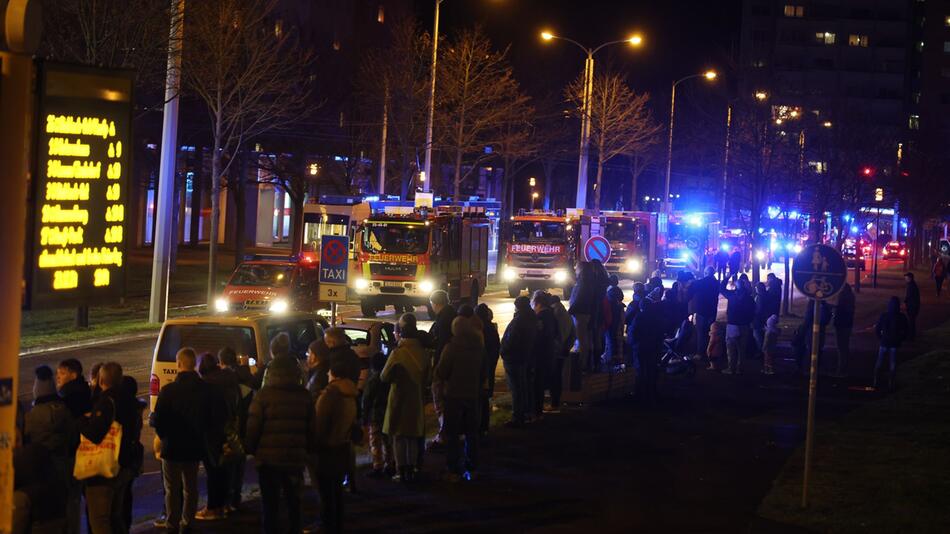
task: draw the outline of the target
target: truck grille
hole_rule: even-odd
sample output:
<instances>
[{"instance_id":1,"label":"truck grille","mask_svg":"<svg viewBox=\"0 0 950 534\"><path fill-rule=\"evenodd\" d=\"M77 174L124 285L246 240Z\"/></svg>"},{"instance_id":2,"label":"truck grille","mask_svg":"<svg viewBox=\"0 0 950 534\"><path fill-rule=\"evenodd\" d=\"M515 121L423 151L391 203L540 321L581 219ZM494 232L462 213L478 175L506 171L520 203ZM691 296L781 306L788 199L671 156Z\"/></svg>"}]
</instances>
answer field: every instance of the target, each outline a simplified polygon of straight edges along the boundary
<instances>
[{"instance_id":1,"label":"truck grille","mask_svg":"<svg viewBox=\"0 0 950 534\"><path fill-rule=\"evenodd\" d=\"M398 287L385 285L379 288L380 293L393 294L404 294L406 290L402 287Z\"/></svg>"},{"instance_id":2,"label":"truck grille","mask_svg":"<svg viewBox=\"0 0 950 534\"><path fill-rule=\"evenodd\" d=\"M237 311L246 310L266 309L269 305L271 301L265 300L245 300L243 303L239 302L231 304L232 309Z\"/></svg>"},{"instance_id":3,"label":"truck grille","mask_svg":"<svg viewBox=\"0 0 950 534\"><path fill-rule=\"evenodd\" d=\"M413 264L397 264L379 263L369 262L371 276L396 276L413 278L416 274L417 265Z\"/></svg>"},{"instance_id":4,"label":"truck grille","mask_svg":"<svg viewBox=\"0 0 950 534\"><path fill-rule=\"evenodd\" d=\"M561 262L559 257L554 255L532 254L515 253L510 255L510 265L521 268L540 269L552 268L558 266Z\"/></svg>"}]
</instances>

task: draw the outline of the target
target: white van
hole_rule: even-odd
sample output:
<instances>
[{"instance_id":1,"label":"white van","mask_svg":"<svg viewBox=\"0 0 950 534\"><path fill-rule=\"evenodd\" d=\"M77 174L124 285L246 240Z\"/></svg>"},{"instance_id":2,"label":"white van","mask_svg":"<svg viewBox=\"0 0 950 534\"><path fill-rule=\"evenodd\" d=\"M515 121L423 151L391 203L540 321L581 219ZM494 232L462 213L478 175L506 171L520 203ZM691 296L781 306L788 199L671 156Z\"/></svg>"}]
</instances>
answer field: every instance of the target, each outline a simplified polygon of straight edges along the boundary
<instances>
[{"instance_id":1,"label":"white van","mask_svg":"<svg viewBox=\"0 0 950 534\"><path fill-rule=\"evenodd\" d=\"M235 350L239 358L246 357L253 368L258 360L269 356L269 345L272 339L284 331L290 336L291 354L301 360L305 359L308 346L313 341L322 337L327 324L323 318L313 313L301 312L289 312L282 314L253 313L235 316L210 316L169 319L163 325L154 350L150 382L150 406L153 410L160 389L175 380L177 373L176 354L182 347L192 347L198 355L207 352L217 354L220 349L229 347Z\"/></svg>"}]
</instances>

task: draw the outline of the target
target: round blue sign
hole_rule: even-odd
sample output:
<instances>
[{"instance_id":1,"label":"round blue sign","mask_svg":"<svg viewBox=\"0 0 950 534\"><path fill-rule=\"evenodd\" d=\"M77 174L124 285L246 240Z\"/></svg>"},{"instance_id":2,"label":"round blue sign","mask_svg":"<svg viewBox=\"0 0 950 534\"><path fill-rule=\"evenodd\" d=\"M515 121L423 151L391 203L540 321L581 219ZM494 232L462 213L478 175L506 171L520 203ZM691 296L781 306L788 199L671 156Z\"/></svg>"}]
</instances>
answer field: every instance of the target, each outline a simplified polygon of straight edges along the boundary
<instances>
[{"instance_id":1,"label":"round blue sign","mask_svg":"<svg viewBox=\"0 0 950 534\"><path fill-rule=\"evenodd\" d=\"M792 269L792 276L795 287L808 298L819 300L829 299L838 293L846 283L847 273L846 263L837 249L826 245L817 244L804 247L795 259Z\"/></svg>"},{"instance_id":2,"label":"round blue sign","mask_svg":"<svg viewBox=\"0 0 950 534\"><path fill-rule=\"evenodd\" d=\"M611 255L611 247L609 241L605 238L601 236L591 236L585 244L584 251L587 261L592 261L597 260L602 264L606 264Z\"/></svg>"}]
</instances>

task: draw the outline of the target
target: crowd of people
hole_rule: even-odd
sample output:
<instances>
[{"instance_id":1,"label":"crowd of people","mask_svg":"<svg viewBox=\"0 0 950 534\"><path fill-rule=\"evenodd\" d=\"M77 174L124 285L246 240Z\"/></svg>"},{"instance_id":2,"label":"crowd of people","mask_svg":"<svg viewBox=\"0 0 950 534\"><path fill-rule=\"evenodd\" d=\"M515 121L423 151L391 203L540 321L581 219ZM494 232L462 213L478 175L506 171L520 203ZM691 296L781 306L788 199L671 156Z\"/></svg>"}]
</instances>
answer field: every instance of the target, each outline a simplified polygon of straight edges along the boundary
<instances>
[{"instance_id":1,"label":"crowd of people","mask_svg":"<svg viewBox=\"0 0 950 534\"><path fill-rule=\"evenodd\" d=\"M161 462L165 511L155 524L168 532L189 532L197 521L220 520L241 509L246 459L251 456L257 469L263 532L308 532L302 525L303 487L306 477L319 495L320 531L343 531L345 492L356 488L356 445L367 443L372 462L368 476L410 485L419 479L428 450L444 448L446 461L443 479L452 483L477 477L480 445L490 427L496 370L500 358L513 403L509 427L522 428L560 410L563 387L579 388L582 374L628 366L637 371L637 396L645 403L655 403L662 355L671 350L708 361L708 370L739 375L750 358L763 358L762 373L775 374L783 283L772 274L754 286L745 274L708 267L699 279L684 272L666 289L658 273L633 285L632 300L626 304L618 280L595 261L579 263L569 302L542 290L514 299L514 316L501 336L488 305L453 307L445 291L435 291L429 300L436 317L428 332L419 328L414 314L402 314L395 326L396 344L383 348L380 323L370 329L367 342L353 345L341 328L329 328L309 345L304 363L291 350L289 335L281 333L272 338L268 353L256 366L227 346L214 355L183 347L176 353L177 379L162 389L147 421L156 434L151 453ZM87 378L79 361L67 358L54 370L43 365L35 369L32 410L20 412L14 458L16 467L16 533L44 524L60 525L56 532L80 532L83 500L89 531L94 534L128 532L132 521L132 484L142 471L146 451L141 442L145 404L137 398L138 384L114 361L94 365ZM847 283L834 304L810 305L790 340L801 371L806 368L817 320L819 354L823 352L826 326L835 327L838 374L846 374L855 312L855 295ZM900 299L894 296L874 328L880 342L874 381L885 370L889 387L894 385L897 348L913 336L921 299L913 274L908 272L903 314ZM436 438L426 443L426 406L430 401L439 420ZM199 511L199 465L206 471L206 506ZM720 297L726 299L725 321L719 320ZM282 508L289 524L281 529ZM115 459L102 452L118 450Z\"/></svg>"}]
</instances>

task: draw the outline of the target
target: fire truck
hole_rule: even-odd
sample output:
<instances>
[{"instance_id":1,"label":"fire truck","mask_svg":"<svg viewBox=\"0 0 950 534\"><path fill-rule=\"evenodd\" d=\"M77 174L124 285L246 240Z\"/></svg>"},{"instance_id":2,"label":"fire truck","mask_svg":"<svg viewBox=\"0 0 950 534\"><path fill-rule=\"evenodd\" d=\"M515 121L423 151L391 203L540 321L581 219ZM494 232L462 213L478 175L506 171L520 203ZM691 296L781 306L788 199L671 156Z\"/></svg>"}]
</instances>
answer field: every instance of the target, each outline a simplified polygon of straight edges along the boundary
<instances>
[{"instance_id":1,"label":"fire truck","mask_svg":"<svg viewBox=\"0 0 950 534\"><path fill-rule=\"evenodd\" d=\"M577 255L577 244L580 238L580 218L575 215L564 216L554 212L535 211L523 212L511 218L511 238L507 246L502 278L507 284L510 297L517 297L523 289L562 288L565 295L569 295L574 283L574 271Z\"/></svg>"},{"instance_id":2,"label":"fire truck","mask_svg":"<svg viewBox=\"0 0 950 534\"><path fill-rule=\"evenodd\" d=\"M215 302L215 312L220 313L252 311L269 311L275 313L283 313L289 311L311 311L326 308L326 304L318 301L318 257L312 253L304 253L294 256L279 256L259 255L249 256L232 273L221 295Z\"/></svg>"},{"instance_id":3,"label":"fire truck","mask_svg":"<svg viewBox=\"0 0 950 534\"><path fill-rule=\"evenodd\" d=\"M651 273L656 264L656 238L658 219L658 214L654 213L634 211L601 211L601 234L610 242L611 248L610 258L605 266L610 273L617 274L620 278L637 279L643 278Z\"/></svg>"},{"instance_id":4,"label":"fire truck","mask_svg":"<svg viewBox=\"0 0 950 534\"><path fill-rule=\"evenodd\" d=\"M357 275L352 279L351 286L359 298L361 310L364 317L373 317L388 305L392 305L397 312L410 311L416 306L425 305L432 317L433 313L428 299L434 290L443 289L447 291L452 302L468 302L475 306L487 283L489 223L483 210L452 206L433 209L420 208L370 215L357 226L354 241L354 252Z\"/></svg>"},{"instance_id":5,"label":"fire truck","mask_svg":"<svg viewBox=\"0 0 950 534\"><path fill-rule=\"evenodd\" d=\"M719 248L719 224L714 213L690 213L688 214L672 214L666 222L665 232L662 231L658 241L663 250L661 269L666 276L671 276L683 270L688 270L700 275L705 266L710 264L710 260Z\"/></svg>"}]
</instances>

